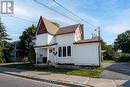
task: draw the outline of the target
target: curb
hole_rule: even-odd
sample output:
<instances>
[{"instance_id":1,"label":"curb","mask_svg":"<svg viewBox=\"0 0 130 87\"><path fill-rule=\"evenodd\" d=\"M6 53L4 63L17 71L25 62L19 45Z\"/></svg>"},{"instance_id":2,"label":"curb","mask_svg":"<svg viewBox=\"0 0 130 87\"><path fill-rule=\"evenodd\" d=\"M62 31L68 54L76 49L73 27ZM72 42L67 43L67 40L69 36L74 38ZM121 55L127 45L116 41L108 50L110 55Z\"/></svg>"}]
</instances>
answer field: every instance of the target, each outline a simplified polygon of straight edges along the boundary
<instances>
[{"instance_id":1,"label":"curb","mask_svg":"<svg viewBox=\"0 0 130 87\"><path fill-rule=\"evenodd\" d=\"M11 75L15 76L29 79L34 80L45 82L55 84L67 86L74 87L84 87L89 86L87 87L92 87L94 86L87 85L83 84L85 85L81 84L78 84L74 83L76 84L72 83L66 83L68 82L57 80L59 81L54 81L50 80L42 79L39 78L26 76L15 74L4 72L1 73Z\"/></svg>"}]
</instances>

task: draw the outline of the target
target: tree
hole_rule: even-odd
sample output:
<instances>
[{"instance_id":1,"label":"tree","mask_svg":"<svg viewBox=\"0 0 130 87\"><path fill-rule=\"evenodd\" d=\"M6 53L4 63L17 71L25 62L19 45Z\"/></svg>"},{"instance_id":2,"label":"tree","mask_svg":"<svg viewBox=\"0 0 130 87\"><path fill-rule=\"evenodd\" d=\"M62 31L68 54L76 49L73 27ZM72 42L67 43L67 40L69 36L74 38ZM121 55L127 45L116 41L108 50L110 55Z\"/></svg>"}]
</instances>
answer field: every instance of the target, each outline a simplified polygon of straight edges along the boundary
<instances>
[{"instance_id":1,"label":"tree","mask_svg":"<svg viewBox=\"0 0 130 87\"><path fill-rule=\"evenodd\" d=\"M22 34L19 38L20 38L20 48L22 52L23 57L27 57L27 55L29 51L29 49L31 45L30 44L32 41L32 39L35 35L36 28L33 24L32 26L27 28Z\"/></svg>"},{"instance_id":2,"label":"tree","mask_svg":"<svg viewBox=\"0 0 130 87\"><path fill-rule=\"evenodd\" d=\"M102 39L101 44L101 49L103 50L107 50L107 46L106 41L105 43Z\"/></svg>"},{"instance_id":3,"label":"tree","mask_svg":"<svg viewBox=\"0 0 130 87\"><path fill-rule=\"evenodd\" d=\"M60 24L56 22L52 21L50 22L52 23L58 27L59 29L60 25Z\"/></svg>"},{"instance_id":4,"label":"tree","mask_svg":"<svg viewBox=\"0 0 130 87\"><path fill-rule=\"evenodd\" d=\"M114 45L114 49L117 50L122 50L123 53L130 53L130 30L127 31L123 33L119 34L115 40Z\"/></svg>"},{"instance_id":5,"label":"tree","mask_svg":"<svg viewBox=\"0 0 130 87\"><path fill-rule=\"evenodd\" d=\"M114 50L113 45L107 45L106 42L102 41L101 44L101 49L105 51L103 54L103 59L105 59L109 60L114 58Z\"/></svg>"},{"instance_id":6,"label":"tree","mask_svg":"<svg viewBox=\"0 0 130 87\"><path fill-rule=\"evenodd\" d=\"M32 63L35 63L36 54L34 49L33 46L30 46L27 56L29 61Z\"/></svg>"},{"instance_id":7,"label":"tree","mask_svg":"<svg viewBox=\"0 0 130 87\"><path fill-rule=\"evenodd\" d=\"M11 40L9 37L9 36L6 31L5 28L4 24L1 22L1 18L0 20L0 56L1 59L0 60L3 61L1 60L3 59L4 61L4 57L8 55L9 54L5 54L4 56L4 52L8 50L6 49L9 49L10 45L9 41L8 43L7 40Z\"/></svg>"}]
</instances>

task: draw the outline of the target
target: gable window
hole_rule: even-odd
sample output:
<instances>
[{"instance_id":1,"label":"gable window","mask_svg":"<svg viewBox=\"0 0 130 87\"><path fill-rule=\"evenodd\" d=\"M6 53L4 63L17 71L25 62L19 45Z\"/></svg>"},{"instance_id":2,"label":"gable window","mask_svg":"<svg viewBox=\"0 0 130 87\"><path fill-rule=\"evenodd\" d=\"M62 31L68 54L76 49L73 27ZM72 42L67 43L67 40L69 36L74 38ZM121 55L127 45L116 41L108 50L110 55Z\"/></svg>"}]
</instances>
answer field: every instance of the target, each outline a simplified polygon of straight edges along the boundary
<instances>
[{"instance_id":1,"label":"gable window","mask_svg":"<svg viewBox=\"0 0 130 87\"><path fill-rule=\"evenodd\" d=\"M58 56L61 57L62 53L62 48L60 46L58 49Z\"/></svg>"},{"instance_id":2,"label":"gable window","mask_svg":"<svg viewBox=\"0 0 130 87\"><path fill-rule=\"evenodd\" d=\"M67 56L71 56L71 46L67 46Z\"/></svg>"},{"instance_id":3,"label":"gable window","mask_svg":"<svg viewBox=\"0 0 130 87\"><path fill-rule=\"evenodd\" d=\"M64 45L63 50L63 57L66 57L66 47Z\"/></svg>"}]
</instances>

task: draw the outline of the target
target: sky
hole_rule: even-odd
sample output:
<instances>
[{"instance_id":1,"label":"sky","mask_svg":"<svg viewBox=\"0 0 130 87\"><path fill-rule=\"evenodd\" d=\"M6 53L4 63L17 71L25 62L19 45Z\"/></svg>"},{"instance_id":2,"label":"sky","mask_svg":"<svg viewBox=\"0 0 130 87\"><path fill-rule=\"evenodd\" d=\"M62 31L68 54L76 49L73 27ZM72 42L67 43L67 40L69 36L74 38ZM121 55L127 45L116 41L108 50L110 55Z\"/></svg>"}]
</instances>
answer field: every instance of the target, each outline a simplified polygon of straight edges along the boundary
<instances>
[{"instance_id":1,"label":"sky","mask_svg":"<svg viewBox=\"0 0 130 87\"><path fill-rule=\"evenodd\" d=\"M100 26L101 30L101 36L106 43L107 41L107 44L112 44L116 38L118 36L117 35L130 29L130 0L55 0L71 11L79 16L83 19L92 24L96 26ZM84 24L84 27L85 39L91 38L93 32L97 34L97 32L93 30L95 30L95 27L93 27L87 23L82 21L78 18L74 16L59 6L52 1L54 0L37 0L40 2L47 5L48 6L71 18L75 20L76 21L74 21L56 13L57 12L54 12L45 7L38 4L32 0L16 0L14 1L15 5L15 9L14 7L15 12L13 16L5 15L0 15L1 17L1 19L5 26L8 34L9 34L13 41L19 40L19 37L25 29L32 25L32 24L37 25L39 20L40 16L42 16L47 19L51 21L55 21L59 23L61 27L67 26L79 23ZM22 18L28 20L30 21L26 21L18 18Z\"/></svg>"}]
</instances>

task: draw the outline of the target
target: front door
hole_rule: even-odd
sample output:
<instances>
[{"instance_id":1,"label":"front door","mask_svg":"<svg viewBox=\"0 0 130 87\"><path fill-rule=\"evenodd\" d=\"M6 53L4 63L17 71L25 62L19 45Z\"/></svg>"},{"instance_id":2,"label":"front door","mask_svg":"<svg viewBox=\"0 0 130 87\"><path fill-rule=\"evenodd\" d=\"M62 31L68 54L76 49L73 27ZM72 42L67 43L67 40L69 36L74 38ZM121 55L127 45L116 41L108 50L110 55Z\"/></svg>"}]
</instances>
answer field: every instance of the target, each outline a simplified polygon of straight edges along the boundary
<instances>
[{"instance_id":1,"label":"front door","mask_svg":"<svg viewBox=\"0 0 130 87\"><path fill-rule=\"evenodd\" d=\"M47 63L47 48L43 48L43 63Z\"/></svg>"}]
</instances>

